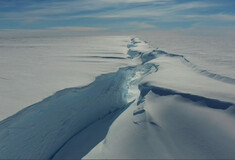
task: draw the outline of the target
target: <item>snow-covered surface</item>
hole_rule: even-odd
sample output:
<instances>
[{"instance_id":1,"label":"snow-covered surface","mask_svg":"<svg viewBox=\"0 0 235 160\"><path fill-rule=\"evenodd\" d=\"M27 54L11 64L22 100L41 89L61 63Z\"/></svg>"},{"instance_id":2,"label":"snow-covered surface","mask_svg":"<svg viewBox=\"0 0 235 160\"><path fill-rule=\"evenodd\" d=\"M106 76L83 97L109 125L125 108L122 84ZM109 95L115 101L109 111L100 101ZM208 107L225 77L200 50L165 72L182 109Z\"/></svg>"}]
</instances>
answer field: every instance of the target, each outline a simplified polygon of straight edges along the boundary
<instances>
[{"instance_id":1,"label":"snow-covered surface","mask_svg":"<svg viewBox=\"0 0 235 160\"><path fill-rule=\"evenodd\" d=\"M92 82L95 78L101 74L117 71L120 67L127 66L127 53L126 43L131 39L127 36L117 37L107 36L105 37L100 36L96 37L76 37L34 38L21 38L21 37L14 39L0 39L0 103L0 120L8 117L17 112L23 108L41 100L51 95L57 91L67 88L87 85Z\"/></svg>"},{"instance_id":2,"label":"snow-covered surface","mask_svg":"<svg viewBox=\"0 0 235 160\"><path fill-rule=\"evenodd\" d=\"M183 32L165 31L151 32L144 32L139 34L138 36L147 41L155 47L159 47L159 49L163 50L169 53L171 53L183 55L194 64L201 68L209 71L213 73L216 73L221 75L230 77L235 79L235 44L234 46L235 36L233 32L229 35L223 33L223 31L218 31L213 34L205 33L204 34L203 30L198 33L194 33L193 31Z\"/></svg>"},{"instance_id":3,"label":"snow-covered surface","mask_svg":"<svg viewBox=\"0 0 235 160\"><path fill-rule=\"evenodd\" d=\"M234 135L235 130L234 125L235 121L234 117L230 116L226 113L221 111L208 108L199 103L194 103L177 95L165 96L159 96L150 91L145 97L144 111L141 116L137 117L133 113L137 107L135 104L129 107L127 111L120 116L112 125L105 139L87 155L83 159L106 159L111 157L115 159L123 158L140 159L197 159L201 158L206 159L230 159L235 157L234 148L235 144Z\"/></svg>"},{"instance_id":4,"label":"snow-covered surface","mask_svg":"<svg viewBox=\"0 0 235 160\"><path fill-rule=\"evenodd\" d=\"M231 85L230 83L226 83L221 80L214 79L213 77L209 77L202 74L194 71L190 66L185 65L181 57L180 58L168 56L159 56L158 58L153 60L148 63L152 63L160 65L159 66L159 70L145 78L145 82L155 86L162 87L179 91L180 92L193 94L215 99L217 99L231 102L235 103L235 85Z\"/></svg>"},{"instance_id":5,"label":"snow-covered surface","mask_svg":"<svg viewBox=\"0 0 235 160\"><path fill-rule=\"evenodd\" d=\"M83 57L75 53L65 60L76 61L77 73L85 76L84 81L71 83L63 90L59 91L40 102L27 107L16 114L0 122L0 159L91 159L131 159L163 158L184 159L235 159L235 130L234 126L235 120L235 83L233 77L208 70L190 62L187 57L175 54L171 54L155 48L138 38L120 37L88 37L79 39L84 46L77 49L84 51L89 57ZM73 40L69 39L66 43L75 45ZM59 59L55 59L55 64L60 63ZM61 55L65 51L60 49ZM94 60L93 64L87 61ZM75 52L75 46L71 52ZM103 63L97 63L101 59ZM75 76L72 72L70 76Z\"/></svg>"}]
</instances>

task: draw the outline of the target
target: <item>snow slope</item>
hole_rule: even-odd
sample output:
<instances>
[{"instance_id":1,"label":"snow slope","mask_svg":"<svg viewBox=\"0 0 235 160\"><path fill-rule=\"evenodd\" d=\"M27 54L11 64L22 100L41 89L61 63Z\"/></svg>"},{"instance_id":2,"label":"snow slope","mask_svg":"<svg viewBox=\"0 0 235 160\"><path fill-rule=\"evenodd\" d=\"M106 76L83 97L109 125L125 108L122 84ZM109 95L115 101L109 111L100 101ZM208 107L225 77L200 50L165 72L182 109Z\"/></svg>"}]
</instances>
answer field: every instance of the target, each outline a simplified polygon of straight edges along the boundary
<instances>
[{"instance_id":1,"label":"snow slope","mask_svg":"<svg viewBox=\"0 0 235 160\"><path fill-rule=\"evenodd\" d=\"M118 71L117 70L121 67L127 66L127 53L126 43L131 39L127 36L116 36L115 38L111 36L100 36L96 37L61 37L39 38L35 37L29 38L25 38L19 37L14 39L12 38L6 38L0 39L0 97L0 120L2 120L24 108L47 97L60 90L67 88L86 85L95 80L95 78L101 74Z\"/></svg>"},{"instance_id":2,"label":"snow slope","mask_svg":"<svg viewBox=\"0 0 235 160\"><path fill-rule=\"evenodd\" d=\"M42 101L25 108L16 114L0 122L0 159L97 159L148 159L162 158L185 159L235 159L235 154L233 150L235 146L235 119L234 115L235 111L234 99L235 95L235 82L233 78L203 70L190 62L183 56L172 54L156 49L138 38L120 37L103 37L104 41L109 41L110 47L106 54L102 56L102 60L113 61L114 65L104 63L100 66L96 64L97 68L90 67L95 70L100 67L110 67L105 74L97 76L93 82L86 86L69 88L59 91ZM117 48L123 51L122 58L115 56L110 56L108 52L112 52ZM93 57L96 62L101 56ZM92 47L91 43L86 47ZM88 60L93 56L89 55Z\"/></svg>"},{"instance_id":3,"label":"snow slope","mask_svg":"<svg viewBox=\"0 0 235 160\"><path fill-rule=\"evenodd\" d=\"M143 112L134 115L136 109L141 106L135 104L129 107L112 125L105 139L88 154L83 159L108 159L106 158L123 159L127 158L130 159L234 159L234 148L235 144L234 137L234 121L235 123L234 115L231 116L225 112L208 108L200 103L191 101L178 95L162 96L152 92L149 92L145 97L145 101L142 107Z\"/></svg>"},{"instance_id":4,"label":"snow slope","mask_svg":"<svg viewBox=\"0 0 235 160\"><path fill-rule=\"evenodd\" d=\"M139 85L140 95L136 102L131 105L123 114L118 117L111 126L106 138L101 142L88 154L83 159L92 159L99 158L103 159L112 158L117 159L121 158L140 159L205 159L233 159L235 156L234 150L235 144L235 139L234 135L235 131L234 124L235 123L234 112L235 107L234 104L234 81L228 82L223 79L219 79L213 76L209 76L195 71L195 65L192 69L190 65L185 63L185 57L174 55L154 49L151 53L155 55L156 58L147 62L158 65L158 71L150 74L143 79Z\"/></svg>"}]
</instances>

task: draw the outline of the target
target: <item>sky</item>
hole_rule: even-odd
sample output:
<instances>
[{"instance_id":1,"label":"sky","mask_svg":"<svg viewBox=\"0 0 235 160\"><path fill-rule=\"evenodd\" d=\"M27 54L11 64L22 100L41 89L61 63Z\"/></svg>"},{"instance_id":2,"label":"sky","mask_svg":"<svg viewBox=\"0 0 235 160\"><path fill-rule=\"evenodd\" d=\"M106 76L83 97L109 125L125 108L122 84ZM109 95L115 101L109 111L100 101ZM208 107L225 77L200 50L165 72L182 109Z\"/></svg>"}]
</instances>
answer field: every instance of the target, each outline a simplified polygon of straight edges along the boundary
<instances>
[{"instance_id":1,"label":"sky","mask_svg":"<svg viewBox=\"0 0 235 160\"><path fill-rule=\"evenodd\" d=\"M19 30L60 30L58 31L65 30L85 32L95 32L106 31L111 32L132 31L157 30L166 30L196 28L204 27L211 28L222 27L235 29L235 0L0 0L0 31Z\"/></svg>"}]
</instances>

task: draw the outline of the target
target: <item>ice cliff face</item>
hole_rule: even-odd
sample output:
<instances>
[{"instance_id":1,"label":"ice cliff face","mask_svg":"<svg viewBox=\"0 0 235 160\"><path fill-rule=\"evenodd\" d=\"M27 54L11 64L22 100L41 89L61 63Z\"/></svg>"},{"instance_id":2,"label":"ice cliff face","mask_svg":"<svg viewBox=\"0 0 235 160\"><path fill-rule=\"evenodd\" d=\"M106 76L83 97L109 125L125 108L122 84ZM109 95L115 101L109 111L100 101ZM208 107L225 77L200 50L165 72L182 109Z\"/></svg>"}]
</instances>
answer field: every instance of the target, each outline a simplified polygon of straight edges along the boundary
<instances>
[{"instance_id":1,"label":"ice cliff face","mask_svg":"<svg viewBox=\"0 0 235 160\"><path fill-rule=\"evenodd\" d=\"M32 105L12 116L0 122L0 159L52 159L107 158L211 158L235 158L233 150L235 146L234 110L235 84L234 79L218 75L198 69L182 56L165 52L151 47L148 43L137 38L133 38L126 44L127 52L128 66L119 68L116 72L100 75L89 85L82 87L64 89L38 103ZM116 59L119 57L110 57L107 59Z\"/></svg>"}]
</instances>

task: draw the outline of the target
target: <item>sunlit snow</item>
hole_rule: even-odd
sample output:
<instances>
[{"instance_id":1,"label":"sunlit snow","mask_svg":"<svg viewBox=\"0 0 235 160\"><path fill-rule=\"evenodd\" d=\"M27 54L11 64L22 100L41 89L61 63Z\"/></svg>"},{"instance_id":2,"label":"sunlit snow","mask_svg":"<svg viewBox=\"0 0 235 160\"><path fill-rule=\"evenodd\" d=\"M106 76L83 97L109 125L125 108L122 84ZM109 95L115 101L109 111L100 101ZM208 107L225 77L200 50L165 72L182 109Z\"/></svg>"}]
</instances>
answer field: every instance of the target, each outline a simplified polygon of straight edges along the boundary
<instances>
[{"instance_id":1,"label":"sunlit snow","mask_svg":"<svg viewBox=\"0 0 235 160\"><path fill-rule=\"evenodd\" d=\"M1 57L0 62L0 99L1 103L0 110L0 159L97 159L148 159L157 159L231 159L235 158L235 117L235 80L231 74L221 74L222 66L219 72L210 68L207 68L208 64L200 66L190 61L190 54L176 53L169 53L158 46L153 46L148 42L134 36L95 36L97 37L51 38L33 38L1 40L0 51Z\"/></svg>"}]
</instances>

